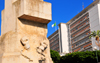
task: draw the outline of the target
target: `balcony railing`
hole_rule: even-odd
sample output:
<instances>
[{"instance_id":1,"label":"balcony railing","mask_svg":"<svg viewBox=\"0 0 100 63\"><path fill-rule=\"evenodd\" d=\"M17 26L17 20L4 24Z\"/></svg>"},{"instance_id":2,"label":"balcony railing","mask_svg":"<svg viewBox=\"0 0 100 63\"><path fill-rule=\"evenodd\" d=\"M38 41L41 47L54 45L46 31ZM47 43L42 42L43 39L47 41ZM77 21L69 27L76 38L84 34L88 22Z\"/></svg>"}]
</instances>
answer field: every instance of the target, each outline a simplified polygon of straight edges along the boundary
<instances>
[{"instance_id":1,"label":"balcony railing","mask_svg":"<svg viewBox=\"0 0 100 63\"><path fill-rule=\"evenodd\" d=\"M57 44L54 46L49 47L52 49L58 48L59 46L59 45L56 47L55 47Z\"/></svg>"},{"instance_id":2,"label":"balcony railing","mask_svg":"<svg viewBox=\"0 0 100 63\"><path fill-rule=\"evenodd\" d=\"M83 48L78 51L80 51L84 50L84 48Z\"/></svg>"},{"instance_id":3,"label":"balcony railing","mask_svg":"<svg viewBox=\"0 0 100 63\"><path fill-rule=\"evenodd\" d=\"M70 25L71 25L75 22L81 18L85 15L89 13L87 12L85 13L73 21Z\"/></svg>"},{"instance_id":4,"label":"balcony railing","mask_svg":"<svg viewBox=\"0 0 100 63\"><path fill-rule=\"evenodd\" d=\"M83 48L77 51L81 51L88 50L90 48L92 48L92 45L88 46L87 48Z\"/></svg>"},{"instance_id":5,"label":"balcony railing","mask_svg":"<svg viewBox=\"0 0 100 63\"><path fill-rule=\"evenodd\" d=\"M91 34L87 34L89 35L84 36L80 39L72 43L72 46L75 42L76 43L89 36Z\"/></svg>"},{"instance_id":6,"label":"balcony railing","mask_svg":"<svg viewBox=\"0 0 100 63\"><path fill-rule=\"evenodd\" d=\"M71 38L71 40L82 34L87 31L91 29L89 27L88 29L82 32L77 35L75 35L75 36Z\"/></svg>"},{"instance_id":7,"label":"balcony railing","mask_svg":"<svg viewBox=\"0 0 100 63\"><path fill-rule=\"evenodd\" d=\"M53 47L57 44L59 44L59 41L57 41L49 44L51 45L49 46Z\"/></svg>"},{"instance_id":8,"label":"balcony railing","mask_svg":"<svg viewBox=\"0 0 100 63\"><path fill-rule=\"evenodd\" d=\"M71 28L69 29L71 30L81 24L85 21L89 19L88 17L82 20L82 21Z\"/></svg>"},{"instance_id":9,"label":"balcony railing","mask_svg":"<svg viewBox=\"0 0 100 63\"><path fill-rule=\"evenodd\" d=\"M54 39L58 34L59 37L59 33L56 33L55 35L48 39L50 40Z\"/></svg>"},{"instance_id":10,"label":"balcony railing","mask_svg":"<svg viewBox=\"0 0 100 63\"><path fill-rule=\"evenodd\" d=\"M93 45L90 45L85 48L79 48L81 49L77 48L80 50L75 49L78 51L82 51L86 50L93 47L91 46ZM75 51L74 49L73 51Z\"/></svg>"},{"instance_id":11,"label":"balcony railing","mask_svg":"<svg viewBox=\"0 0 100 63\"><path fill-rule=\"evenodd\" d=\"M90 48L92 48L92 45L89 46L85 48L83 48L85 49L81 51L88 50Z\"/></svg>"},{"instance_id":12,"label":"balcony railing","mask_svg":"<svg viewBox=\"0 0 100 63\"><path fill-rule=\"evenodd\" d=\"M79 47L87 43L91 42L91 39L88 39L87 41L80 44L81 45L76 46L73 48L71 49L74 49Z\"/></svg>"},{"instance_id":13,"label":"balcony railing","mask_svg":"<svg viewBox=\"0 0 100 63\"><path fill-rule=\"evenodd\" d=\"M51 42L49 43L51 44L58 40L59 40L59 36L58 38L53 38Z\"/></svg>"},{"instance_id":14,"label":"balcony railing","mask_svg":"<svg viewBox=\"0 0 100 63\"><path fill-rule=\"evenodd\" d=\"M81 27L77 30L75 30L75 31L71 33L71 35L78 31L87 25L89 25L89 22L87 23Z\"/></svg>"},{"instance_id":15,"label":"balcony railing","mask_svg":"<svg viewBox=\"0 0 100 63\"><path fill-rule=\"evenodd\" d=\"M82 37L87 35L90 34L90 31L88 31L86 32L81 35L80 35L74 39L71 40L71 42L75 41L74 42L77 40L81 39Z\"/></svg>"},{"instance_id":16,"label":"balcony railing","mask_svg":"<svg viewBox=\"0 0 100 63\"><path fill-rule=\"evenodd\" d=\"M90 25L89 25L85 27L78 31L78 32L71 35L73 37L77 35L82 32L84 32L84 30L88 30L86 29L90 28Z\"/></svg>"}]
</instances>

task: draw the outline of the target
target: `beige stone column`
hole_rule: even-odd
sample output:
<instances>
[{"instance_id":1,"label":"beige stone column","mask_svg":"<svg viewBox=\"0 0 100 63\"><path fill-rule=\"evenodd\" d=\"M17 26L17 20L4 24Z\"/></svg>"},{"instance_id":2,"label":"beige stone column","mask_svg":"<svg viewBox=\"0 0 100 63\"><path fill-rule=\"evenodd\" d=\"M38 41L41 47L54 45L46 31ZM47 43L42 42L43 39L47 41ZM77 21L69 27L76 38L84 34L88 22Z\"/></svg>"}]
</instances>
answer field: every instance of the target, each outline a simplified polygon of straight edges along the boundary
<instances>
[{"instance_id":1,"label":"beige stone column","mask_svg":"<svg viewBox=\"0 0 100 63\"><path fill-rule=\"evenodd\" d=\"M50 50L49 41L46 36L47 34L47 24L52 20L51 15L51 3L45 2L42 0L5 0L5 8L2 12L2 29L1 33L0 50L0 63L53 63L50 57Z\"/></svg>"}]
</instances>

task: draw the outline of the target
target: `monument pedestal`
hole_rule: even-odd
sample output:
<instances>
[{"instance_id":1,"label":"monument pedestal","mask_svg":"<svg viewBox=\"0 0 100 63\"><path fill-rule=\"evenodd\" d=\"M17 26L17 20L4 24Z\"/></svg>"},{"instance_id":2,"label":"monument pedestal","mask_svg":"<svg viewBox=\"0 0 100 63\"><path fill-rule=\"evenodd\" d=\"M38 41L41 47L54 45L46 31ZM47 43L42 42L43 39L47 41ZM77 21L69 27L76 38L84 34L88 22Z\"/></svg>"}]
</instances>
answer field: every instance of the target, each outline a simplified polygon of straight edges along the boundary
<instances>
[{"instance_id":1,"label":"monument pedestal","mask_svg":"<svg viewBox=\"0 0 100 63\"><path fill-rule=\"evenodd\" d=\"M50 50L49 41L46 36L47 34L47 25L51 20L51 4L43 1L41 0L5 0L5 8L2 12L2 29L1 33L0 50L0 63L53 63L50 57Z\"/></svg>"}]
</instances>

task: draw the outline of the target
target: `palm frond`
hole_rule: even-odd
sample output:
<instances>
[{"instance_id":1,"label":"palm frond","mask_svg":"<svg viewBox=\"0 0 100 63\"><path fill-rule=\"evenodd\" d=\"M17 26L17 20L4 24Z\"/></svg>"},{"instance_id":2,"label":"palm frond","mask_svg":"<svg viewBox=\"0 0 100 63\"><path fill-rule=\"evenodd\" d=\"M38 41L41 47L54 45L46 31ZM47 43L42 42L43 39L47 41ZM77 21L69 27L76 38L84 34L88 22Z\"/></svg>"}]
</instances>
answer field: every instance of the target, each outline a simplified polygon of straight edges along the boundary
<instances>
[{"instance_id":1,"label":"palm frond","mask_svg":"<svg viewBox=\"0 0 100 63\"><path fill-rule=\"evenodd\" d=\"M97 34L100 38L100 30L97 30L96 36Z\"/></svg>"}]
</instances>

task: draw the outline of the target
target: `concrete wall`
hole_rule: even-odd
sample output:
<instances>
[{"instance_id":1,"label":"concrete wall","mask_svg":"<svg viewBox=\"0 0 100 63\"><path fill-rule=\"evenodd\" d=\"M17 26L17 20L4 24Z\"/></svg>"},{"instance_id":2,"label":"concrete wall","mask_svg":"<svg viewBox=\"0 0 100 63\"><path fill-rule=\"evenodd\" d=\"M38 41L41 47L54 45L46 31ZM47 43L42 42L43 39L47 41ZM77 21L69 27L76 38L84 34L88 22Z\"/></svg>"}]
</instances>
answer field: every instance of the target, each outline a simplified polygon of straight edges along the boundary
<instances>
[{"instance_id":1,"label":"concrete wall","mask_svg":"<svg viewBox=\"0 0 100 63\"><path fill-rule=\"evenodd\" d=\"M42 0L5 0L5 8L2 12L2 24L1 28L2 26L1 34L2 36L5 32L6 33L10 31L17 31L18 27L18 25L17 27L18 21L19 19L17 18L20 18L28 20L37 22L41 23L45 23L45 24L50 22L52 20L51 13L51 3L45 2Z\"/></svg>"},{"instance_id":2,"label":"concrete wall","mask_svg":"<svg viewBox=\"0 0 100 63\"><path fill-rule=\"evenodd\" d=\"M89 13L90 26L90 30L93 31L95 31L100 30L100 4L98 4L93 7L88 11ZM95 43L96 41L93 37L92 39L92 44L93 48L96 47L99 49Z\"/></svg>"},{"instance_id":3,"label":"concrete wall","mask_svg":"<svg viewBox=\"0 0 100 63\"><path fill-rule=\"evenodd\" d=\"M59 33L60 31L60 42L59 40L60 44L60 52L63 53L69 53L69 48L68 35L68 27L65 23L61 23L60 26Z\"/></svg>"},{"instance_id":4,"label":"concrete wall","mask_svg":"<svg viewBox=\"0 0 100 63\"><path fill-rule=\"evenodd\" d=\"M1 27L2 31L1 29L1 35L2 35L7 32L10 31L14 30L12 31L14 31L16 27L15 25L16 25L15 19L14 16L15 12L14 14L14 9L12 5L12 0L5 0L5 8L2 12L2 29ZM9 4L8 5L8 3L9 3Z\"/></svg>"}]
</instances>

